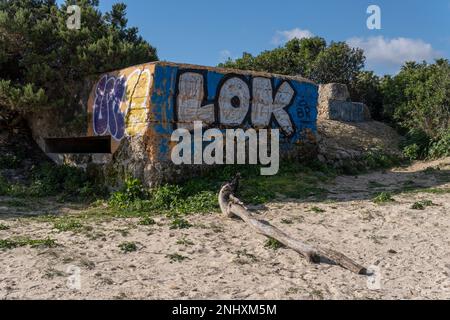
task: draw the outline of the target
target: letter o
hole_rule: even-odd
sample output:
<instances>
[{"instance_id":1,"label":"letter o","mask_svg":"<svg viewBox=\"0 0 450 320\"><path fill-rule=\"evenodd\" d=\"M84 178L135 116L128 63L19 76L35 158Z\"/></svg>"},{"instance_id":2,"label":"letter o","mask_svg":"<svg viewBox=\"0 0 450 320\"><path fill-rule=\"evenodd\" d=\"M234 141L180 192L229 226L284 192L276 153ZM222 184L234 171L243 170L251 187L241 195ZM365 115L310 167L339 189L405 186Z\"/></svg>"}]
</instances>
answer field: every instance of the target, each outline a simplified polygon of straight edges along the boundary
<instances>
[{"instance_id":1,"label":"letter o","mask_svg":"<svg viewBox=\"0 0 450 320\"><path fill-rule=\"evenodd\" d=\"M220 90L218 99L219 111L219 118L221 125L238 126L242 124L249 110L250 102L250 91L247 83L243 80L237 77L232 77L224 82Z\"/></svg>"}]
</instances>

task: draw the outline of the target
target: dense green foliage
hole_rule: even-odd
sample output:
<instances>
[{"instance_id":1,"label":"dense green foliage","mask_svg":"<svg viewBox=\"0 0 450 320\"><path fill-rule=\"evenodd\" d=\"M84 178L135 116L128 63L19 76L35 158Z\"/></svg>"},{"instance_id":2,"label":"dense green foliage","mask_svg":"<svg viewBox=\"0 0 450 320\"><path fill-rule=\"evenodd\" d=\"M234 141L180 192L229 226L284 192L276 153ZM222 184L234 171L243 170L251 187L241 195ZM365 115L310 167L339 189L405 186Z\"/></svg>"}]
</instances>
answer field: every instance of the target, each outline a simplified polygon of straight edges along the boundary
<instances>
[{"instance_id":1,"label":"dense green foliage","mask_svg":"<svg viewBox=\"0 0 450 320\"><path fill-rule=\"evenodd\" d=\"M219 65L220 67L269 72L288 75L298 75L306 77L321 83L340 82L338 83L350 84L355 80L359 72L364 66L365 57L362 50L350 48L345 42L332 42L329 46L323 38L315 37L314 38L294 39L288 42L282 47L271 50L265 51L256 56L244 52L242 58L234 60L229 60Z\"/></svg>"},{"instance_id":2,"label":"dense green foliage","mask_svg":"<svg viewBox=\"0 0 450 320\"><path fill-rule=\"evenodd\" d=\"M241 58L234 60L230 59L219 66L223 67L271 72L289 75L299 75L312 79L319 83L327 83L336 82L348 85L352 100L365 103L370 108L373 119L388 121L398 128L402 134L406 134L407 138L405 145L405 156L411 159L448 156L450 152L450 66L448 60L440 59L433 64L409 62L405 63L398 75L379 77L373 71L363 71L365 58L362 50L350 48L346 43L332 43L328 46L323 38L293 39L281 47L263 52L256 56L246 53Z\"/></svg>"},{"instance_id":3,"label":"dense green foliage","mask_svg":"<svg viewBox=\"0 0 450 320\"><path fill-rule=\"evenodd\" d=\"M405 154L412 159L428 157L436 158L450 155L450 65L448 60L440 59L433 64L409 62L405 64L399 74L393 77L384 77L382 84L382 94L385 115L395 123L397 127L407 135L407 143L405 147Z\"/></svg>"},{"instance_id":4,"label":"dense green foliage","mask_svg":"<svg viewBox=\"0 0 450 320\"><path fill-rule=\"evenodd\" d=\"M75 2L67 0L65 4L58 6L55 0L0 0L0 120L10 119L11 112L19 115L36 110L44 106L65 107L60 110L67 110L69 106L77 104L79 100L80 86L87 77L103 72L157 59L156 50L138 35L138 29L127 27L126 4L114 4L111 11L103 14L98 10L99 0L80 0L75 3L81 7L81 29L77 30L68 29L66 24L68 17L67 6Z\"/></svg>"},{"instance_id":5,"label":"dense green foliage","mask_svg":"<svg viewBox=\"0 0 450 320\"><path fill-rule=\"evenodd\" d=\"M9 183L0 175L0 195L6 195L20 197L61 196L61 199L68 198L74 198L91 199L97 196L105 194L103 187L98 186L83 170L65 165L59 166L49 163L45 163L32 169L30 176L30 180L29 184Z\"/></svg>"}]
</instances>

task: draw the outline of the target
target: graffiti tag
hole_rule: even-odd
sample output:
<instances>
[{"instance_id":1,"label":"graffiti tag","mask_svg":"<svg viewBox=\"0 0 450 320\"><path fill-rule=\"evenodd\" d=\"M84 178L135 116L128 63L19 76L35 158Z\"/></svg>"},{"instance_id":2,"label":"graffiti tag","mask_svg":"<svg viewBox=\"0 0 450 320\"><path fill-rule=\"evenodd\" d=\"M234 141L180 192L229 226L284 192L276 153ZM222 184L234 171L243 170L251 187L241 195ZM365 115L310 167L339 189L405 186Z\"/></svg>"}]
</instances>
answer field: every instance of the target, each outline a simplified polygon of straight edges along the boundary
<instances>
[{"instance_id":1,"label":"graffiti tag","mask_svg":"<svg viewBox=\"0 0 450 320\"><path fill-rule=\"evenodd\" d=\"M194 121L201 121L208 125L215 123L231 127L240 127L248 117L253 128L268 128L273 120L281 129L286 136L290 136L296 131L292 120L286 109L292 105L296 92L288 81L283 81L278 87L274 87L271 79L260 77L254 77L249 82L246 78L236 75L228 75L222 80L217 89L215 100L210 102L205 101L205 94L208 90L203 74L194 72L185 72L179 75L176 103L176 110L178 127L192 130Z\"/></svg>"},{"instance_id":2,"label":"graffiti tag","mask_svg":"<svg viewBox=\"0 0 450 320\"><path fill-rule=\"evenodd\" d=\"M147 102L152 78L149 69L142 70L138 68L127 77L123 76L118 77L106 75L100 79L95 88L95 98L93 108L93 129L95 135L101 135L110 134L115 140L121 140L125 134L132 135L142 134L145 129L148 111ZM120 110L122 103L126 103L127 107L125 111Z\"/></svg>"},{"instance_id":3,"label":"graffiti tag","mask_svg":"<svg viewBox=\"0 0 450 320\"><path fill-rule=\"evenodd\" d=\"M106 75L101 78L96 87L95 92L95 98L93 110L94 116L94 123L93 127L95 135L104 135L109 132L114 139L118 140L122 139L124 135L125 121L124 114L121 112L120 107L125 91L125 81L124 77L117 78L113 76Z\"/></svg>"}]
</instances>

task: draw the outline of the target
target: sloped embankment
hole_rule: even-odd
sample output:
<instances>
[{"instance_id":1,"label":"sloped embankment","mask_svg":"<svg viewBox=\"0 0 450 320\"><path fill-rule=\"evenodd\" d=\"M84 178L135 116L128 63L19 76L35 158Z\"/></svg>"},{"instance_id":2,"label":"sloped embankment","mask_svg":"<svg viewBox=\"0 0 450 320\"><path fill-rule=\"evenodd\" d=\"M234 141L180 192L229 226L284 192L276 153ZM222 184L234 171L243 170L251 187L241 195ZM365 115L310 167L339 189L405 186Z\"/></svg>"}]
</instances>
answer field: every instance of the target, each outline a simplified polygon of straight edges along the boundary
<instances>
[{"instance_id":1,"label":"sloped embankment","mask_svg":"<svg viewBox=\"0 0 450 320\"><path fill-rule=\"evenodd\" d=\"M394 129L383 123L374 121L355 123L342 122L330 120L319 120L317 124L318 130L319 156L320 161L337 167L342 166L346 163L363 159L369 152L374 152L394 157L401 157L401 152L399 146L402 138L397 133Z\"/></svg>"}]
</instances>

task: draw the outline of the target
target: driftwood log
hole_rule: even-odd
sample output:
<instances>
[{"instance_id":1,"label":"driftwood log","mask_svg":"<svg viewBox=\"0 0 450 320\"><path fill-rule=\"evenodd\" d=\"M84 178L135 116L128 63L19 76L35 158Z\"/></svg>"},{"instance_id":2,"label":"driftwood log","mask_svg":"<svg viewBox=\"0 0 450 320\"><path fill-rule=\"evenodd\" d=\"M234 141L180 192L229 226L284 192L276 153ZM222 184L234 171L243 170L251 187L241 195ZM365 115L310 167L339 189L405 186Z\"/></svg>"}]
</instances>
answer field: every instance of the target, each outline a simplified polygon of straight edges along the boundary
<instances>
[{"instance_id":1,"label":"driftwood log","mask_svg":"<svg viewBox=\"0 0 450 320\"><path fill-rule=\"evenodd\" d=\"M358 264L343 254L330 249L318 248L307 244L291 237L279 229L273 226L268 222L256 218L235 195L239 184L240 175L239 174L230 182L225 184L221 189L219 195L219 204L222 212L231 218L238 217L248 224L258 233L278 241L285 246L297 252L306 258L310 263L326 263L340 266L355 273L363 275L367 275L367 269Z\"/></svg>"}]
</instances>

